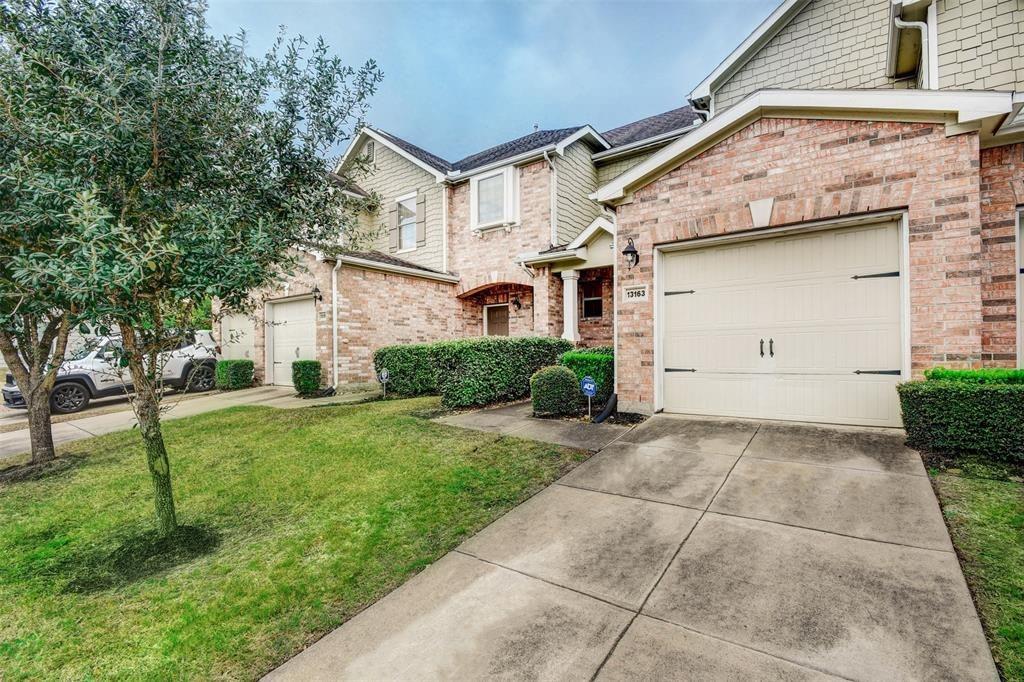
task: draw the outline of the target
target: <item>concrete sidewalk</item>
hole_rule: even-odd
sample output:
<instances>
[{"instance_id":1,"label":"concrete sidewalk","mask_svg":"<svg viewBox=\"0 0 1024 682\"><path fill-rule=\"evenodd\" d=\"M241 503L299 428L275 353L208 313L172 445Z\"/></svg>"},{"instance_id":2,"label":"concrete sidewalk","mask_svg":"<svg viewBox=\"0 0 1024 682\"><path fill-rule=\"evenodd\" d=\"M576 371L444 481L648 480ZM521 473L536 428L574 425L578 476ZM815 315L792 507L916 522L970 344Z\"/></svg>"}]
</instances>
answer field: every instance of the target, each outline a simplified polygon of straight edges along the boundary
<instances>
[{"instance_id":1,"label":"concrete sidewalk","mask_svg":"<svg viewBox=\"0 0 1024 682\"><path fill-rule=\"evenodd\" d=\"M470 429L500 433L594 451L598 451L628 432L630 427L609 423L593 424L576 421L532 418L532 404L526 402L456 414L440 418L439 422Z\"/></svg>"},{"instance_id":2,"label":"concrete sidewalk","mask_svg":"<svg viewBox=\"0 0 1024 682\"><path fill-rule=\"evenodd\" d=\"M556 483L491 524L448 555L268 675L274 680L426 680L459 679L619 680L734 679L813 680L999 680L991 654L919 455L905 447L900 431L657 416L630 431Z\"/></svg>"},{"instance_id":3,"label":"concrete sidewalk","mask_svg":"<svg viewBox=\"0 0 1024 682\"><path fill-rule=\"evenodd\" d=\"M316 405L352 403L378 396L379 391L345 394L324 398L306 399L297 397L292 387L266 386L227 392L213 392L207 395L180 401L173 395L166 397L163 404L170 407L162 416L166 420L186 417L239 405L259 405L287 409ZM52 431L55 445L131 428L136 424L135 414L129 409L121 411L93 416L84 415L81 419L53 424ZM0 434L0 462L31 451L28 428Z\"/></svg>"}]
</instances>

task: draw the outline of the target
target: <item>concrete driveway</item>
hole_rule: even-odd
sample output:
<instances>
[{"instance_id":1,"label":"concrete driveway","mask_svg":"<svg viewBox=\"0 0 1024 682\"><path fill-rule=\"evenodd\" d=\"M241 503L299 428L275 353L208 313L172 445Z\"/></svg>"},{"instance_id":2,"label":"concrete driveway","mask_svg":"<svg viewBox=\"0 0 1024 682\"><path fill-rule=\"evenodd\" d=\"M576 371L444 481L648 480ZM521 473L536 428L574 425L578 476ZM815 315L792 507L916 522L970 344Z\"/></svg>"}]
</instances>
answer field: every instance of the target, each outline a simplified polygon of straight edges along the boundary
<instances>
[{"instance_id":1,"label":"concrete driveway","mask_svg":"<svg viewBox=\"0 0 1024 682\"><path fill-rule=\"evenodd\" d=\"M897 431L658 416L623 436L555 484L501 518L422 573L272 673L273 679L609 679L928 679L995 680L999 678L922 462Z\"/></svg>"}]
</instances>

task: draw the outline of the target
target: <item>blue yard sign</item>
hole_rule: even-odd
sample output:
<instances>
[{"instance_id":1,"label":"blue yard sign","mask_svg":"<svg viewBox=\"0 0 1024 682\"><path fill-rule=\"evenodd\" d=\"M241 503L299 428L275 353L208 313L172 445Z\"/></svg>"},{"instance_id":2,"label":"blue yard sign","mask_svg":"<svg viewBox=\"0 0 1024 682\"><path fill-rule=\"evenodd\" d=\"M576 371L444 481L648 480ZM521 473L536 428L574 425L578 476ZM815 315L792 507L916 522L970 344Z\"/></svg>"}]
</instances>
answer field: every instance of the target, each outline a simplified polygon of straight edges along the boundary
<instances>
[{"instance_id":1,"label":"blue yard sign","mask_svg":"<svg viewBox=\"0 0 1024 682\"><path fill-rule=\"evenodd\" d=\"M581 389L584 395L588 397L596 397L597 387L595 380L589 376L585 376L581 381Z\"/></svg>"}]
</instances>

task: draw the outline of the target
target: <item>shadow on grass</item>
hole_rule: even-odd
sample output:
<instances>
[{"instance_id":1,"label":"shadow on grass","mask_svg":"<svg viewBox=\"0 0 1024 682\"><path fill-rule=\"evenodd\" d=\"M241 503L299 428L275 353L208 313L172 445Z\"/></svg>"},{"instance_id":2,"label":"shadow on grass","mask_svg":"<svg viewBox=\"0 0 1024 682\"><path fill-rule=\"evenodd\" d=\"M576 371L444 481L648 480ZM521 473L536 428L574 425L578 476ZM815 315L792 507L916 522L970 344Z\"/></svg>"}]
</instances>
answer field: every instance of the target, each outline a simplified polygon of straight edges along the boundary
<instances>
[{"instance_id":1,"label":"shadow on grass","mask_svg":"<svg viewBox=\"0 0 1024 682\"><path fill-rule=\"evenodd\" d=\"M220 536L213 529L191 526L181 526L169 537L161 537L154 531L148 531L129 536L113 551L75 557L74 564L71 568L72 578L65 588L65 592L80 593L91 593L123 586L189 562L214 551L220 543Z\"/></svg>"},{"instance_id":2,"label":"shadow on grass","mask_svg":"<svg viewBox=\"0 0 1024 682\"><path fill-rule=\"evenodd\" d=\"M84 462L85 457L77 455L66 455L41 463L28 463L9 466L0 470L0 484L11 484L26 481L37 480L62 473L74 468Z\"/></svg>"}]
</instances>

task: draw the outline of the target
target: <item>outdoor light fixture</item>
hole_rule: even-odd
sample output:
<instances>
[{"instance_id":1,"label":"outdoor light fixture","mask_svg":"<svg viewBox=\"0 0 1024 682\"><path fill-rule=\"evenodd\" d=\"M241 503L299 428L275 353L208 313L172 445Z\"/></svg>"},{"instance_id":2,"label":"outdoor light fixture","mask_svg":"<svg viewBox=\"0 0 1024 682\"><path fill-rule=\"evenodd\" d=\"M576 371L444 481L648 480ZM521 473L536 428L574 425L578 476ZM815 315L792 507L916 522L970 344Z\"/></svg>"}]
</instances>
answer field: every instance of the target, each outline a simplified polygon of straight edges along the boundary
<instances>
[{"instance_id":1,"label":"outdoor light fixture","mask_svg":"<svg viewBox=\"0 0 1024 682\"><path fill-rule=\"evenodd\" d=\"M323 302L323 296L317 285L315 285L312 292L313 298L315 302Z\"/></svg>"},{"instance_id":2,"label":"outdoor light fixture","mask_svg":"<svg viewBox=\"0 0 1024 682\"><path fill-rule=\"evenodd\" d=\"M626 248L621 252L625 259L628 269L631 269L637 265L639 261L639 254L635 246L632 238L628 238Z\"/></svg>"},{"instance_id":3,"label":"outdoor light fixture","mask_svg":"<svg viewBox=\"0 0 1024 682\"><path fill-rule=\"evenodd\" d=\"M511 302L512 306L518 311L522 309L522 304L518 296L513 296Z\"/></svg>"}]
</instances>

